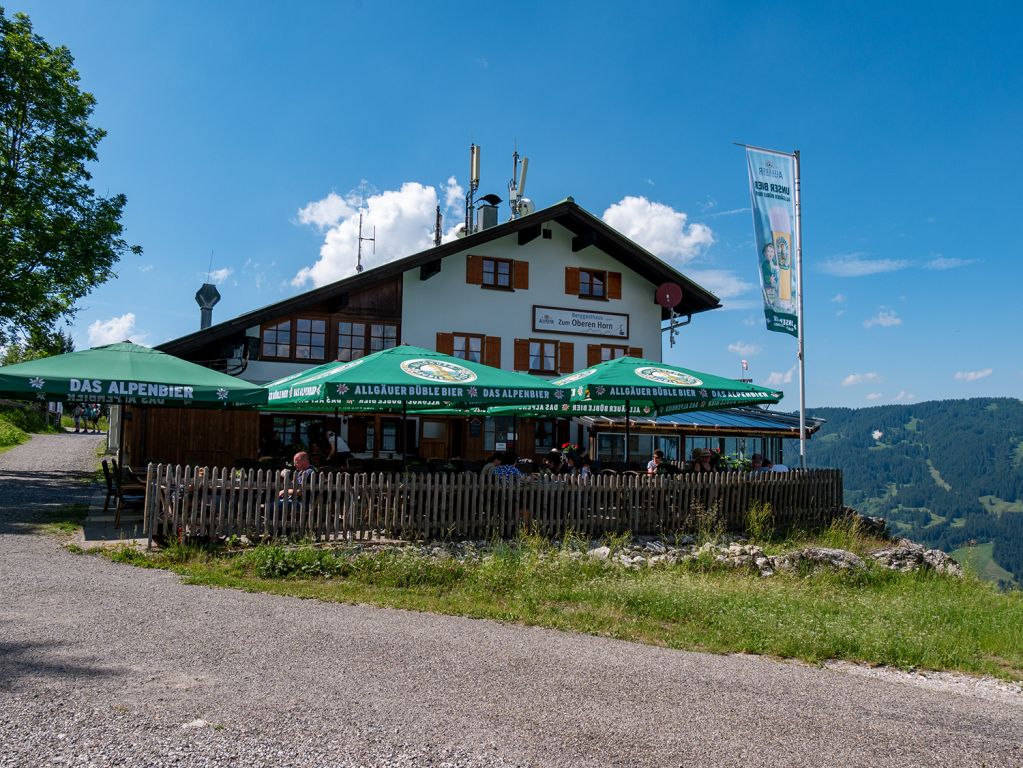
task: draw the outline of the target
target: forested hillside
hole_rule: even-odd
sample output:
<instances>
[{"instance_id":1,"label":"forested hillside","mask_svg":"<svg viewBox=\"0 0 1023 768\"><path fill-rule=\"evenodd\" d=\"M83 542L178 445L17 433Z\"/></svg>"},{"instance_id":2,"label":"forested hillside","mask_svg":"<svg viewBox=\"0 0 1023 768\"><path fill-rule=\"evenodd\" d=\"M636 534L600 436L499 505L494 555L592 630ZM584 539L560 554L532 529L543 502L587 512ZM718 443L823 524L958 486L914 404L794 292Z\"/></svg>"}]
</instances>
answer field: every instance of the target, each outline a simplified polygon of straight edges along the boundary
<instances>
[{"instance_id":1,"label":"forested hillside","mask_svg":"<svg viewBox=\"0 0 1023 768\"><path fill-rule=\"evenodd\" d=\"M965 545L993 542L992 554L996 562L1023 584L1023 400L1001 398L939 401L908 405L892 405L860 409L824 408L807 410L809 415L827 420L808 444L808 466L842 468L847 504L866 514L886 517L894 530L923 543L949 551Z\"/></svg>"}]
</instances>

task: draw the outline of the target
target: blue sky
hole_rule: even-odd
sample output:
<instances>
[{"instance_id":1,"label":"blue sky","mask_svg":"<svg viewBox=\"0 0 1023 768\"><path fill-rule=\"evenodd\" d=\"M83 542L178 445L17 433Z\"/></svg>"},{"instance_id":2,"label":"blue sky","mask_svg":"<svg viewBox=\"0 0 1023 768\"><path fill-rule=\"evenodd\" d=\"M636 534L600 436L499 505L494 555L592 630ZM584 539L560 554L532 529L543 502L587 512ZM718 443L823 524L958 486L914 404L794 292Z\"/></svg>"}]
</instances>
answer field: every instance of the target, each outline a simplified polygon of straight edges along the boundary
<instances>
[{"instance_id":1,"label":"blue sky","mask_svg":"<svg viewBox=\"0 0 1023 768\"><path fill-rule=\"evenodd\" d=\"M118 278L87 297L71 329L79 347L125 335L151 345L193 331L199 323L193 296L211 264L224 297L213 315L218 321L350 273L355 221L361 208L378 228L377 262L416 251L432 225L433 204L456 199L466 179L470 141L483 146L481 191L505 195L514 143L530 158L528 194L542 208L570 195L723 297L724 309L696 316L665 360L734 377L746 358L756 381L784 388L787 406L798 407L794 338L765 331L743 153L732 141L802 152L807 404L861 406L976 396L1023 396L1023 343L1019 339L1023 260L1016 186L1009 163L1023 127L1023 13L1010 4L793 4L585 3L448 4L345 2L7 2L6 12L25 11L48 42L68 45L97 104L94 122L108 131L93 175L98 191L127 194L126 236L146 250L121 262Z\"/></svg>"}]
</instances>

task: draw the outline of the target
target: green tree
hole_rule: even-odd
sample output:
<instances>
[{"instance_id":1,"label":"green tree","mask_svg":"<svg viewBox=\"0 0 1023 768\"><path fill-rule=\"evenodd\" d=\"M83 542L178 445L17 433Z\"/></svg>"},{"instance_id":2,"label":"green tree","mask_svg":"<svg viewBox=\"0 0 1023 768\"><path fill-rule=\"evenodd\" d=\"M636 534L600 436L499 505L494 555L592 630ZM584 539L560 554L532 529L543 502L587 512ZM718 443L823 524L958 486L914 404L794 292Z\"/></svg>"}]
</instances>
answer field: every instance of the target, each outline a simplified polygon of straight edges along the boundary
<instances>
[{"instance_id":1,"label":"green tree","mask_svg":"<svg viewBox=\"0 0 1023 768\"><path fill-rule=\"evenodd\" d=\"M58 330L52 333L44 333L34 329L25 338L9 342L0 354L0 365L10 365L50 356L69 353L74 351L74 343L69 332Z\"/></svg>"},{"instance_id":2,"label":"green tree","mask_svg":"<svg viewBox=\"0 0 1023 768\"><path fill-rule=\"evenodd\" d=\"M22 341L34 334L52 335L56 322L74 315L76 301L113 276L113 267L125 251L140 253L140 247L126 245L120 220L126 200L124 194L103 198L91 187L87 164L97 160L96 148L106 132L89 124L95 103L94 96L81 90L72 55L65 46L52 47L33 31L29 17L20 13L9 19L0 6L0 276L0 342Z\"/></svg>"}]
</instances>

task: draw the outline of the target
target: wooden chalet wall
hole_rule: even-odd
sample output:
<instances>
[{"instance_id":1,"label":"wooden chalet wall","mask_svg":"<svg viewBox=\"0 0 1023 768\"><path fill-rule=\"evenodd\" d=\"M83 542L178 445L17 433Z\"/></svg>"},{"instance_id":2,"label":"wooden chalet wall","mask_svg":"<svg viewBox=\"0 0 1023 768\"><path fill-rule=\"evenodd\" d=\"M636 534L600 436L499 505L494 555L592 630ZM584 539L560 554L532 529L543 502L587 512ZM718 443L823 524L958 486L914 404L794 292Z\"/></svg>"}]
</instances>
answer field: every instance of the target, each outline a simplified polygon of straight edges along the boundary
<instances>
[{"instance_id":1,"label":"wooden chalet wall","mask_svg":"<svg viewBox=\"0 0 1023 768\"><path fill-rule=\"evenodd\" d=\"M232 466L237 459L253 459L257 457L259 441L259 414L254 411L183 408L138 408L129 410L129 416L125 423L126 460L133 465L142 466L152 460L172 464L193 464L217 466Z\"/></svg>"}]
</instances>

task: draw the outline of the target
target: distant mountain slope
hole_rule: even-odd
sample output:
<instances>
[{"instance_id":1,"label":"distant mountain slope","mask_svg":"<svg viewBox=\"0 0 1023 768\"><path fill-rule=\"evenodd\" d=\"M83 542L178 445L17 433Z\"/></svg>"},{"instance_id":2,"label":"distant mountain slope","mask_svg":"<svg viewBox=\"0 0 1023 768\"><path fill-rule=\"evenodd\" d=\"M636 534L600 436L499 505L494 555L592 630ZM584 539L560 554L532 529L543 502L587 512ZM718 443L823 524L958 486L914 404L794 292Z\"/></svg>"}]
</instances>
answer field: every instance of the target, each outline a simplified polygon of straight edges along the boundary
<instances>
[{"instance_id":1,"label":"distant mountain slope","mask_svg":"<svg viewBox=\"0 0 1023 768\"><path fill-rule=\"evenodd\" d=\"M922 542L950 551L966 544L993 542L993 559L1023 583L1023 401L1009 398L982 398L883 406L860 409L836 408L809 409L807 414L827 421L807 445L808 465L843 469L847 503L864 513L885 516L894 529Z\"/></svg>"}]
</instances>

